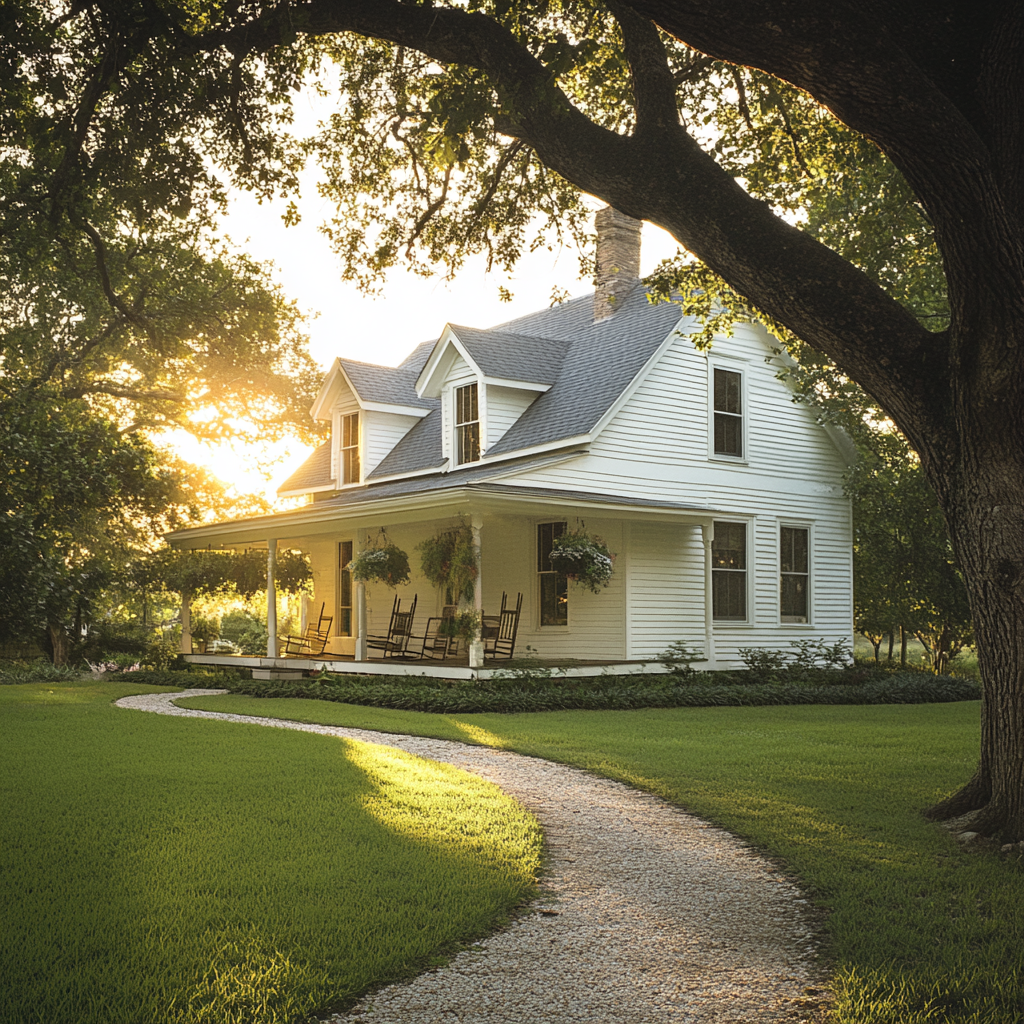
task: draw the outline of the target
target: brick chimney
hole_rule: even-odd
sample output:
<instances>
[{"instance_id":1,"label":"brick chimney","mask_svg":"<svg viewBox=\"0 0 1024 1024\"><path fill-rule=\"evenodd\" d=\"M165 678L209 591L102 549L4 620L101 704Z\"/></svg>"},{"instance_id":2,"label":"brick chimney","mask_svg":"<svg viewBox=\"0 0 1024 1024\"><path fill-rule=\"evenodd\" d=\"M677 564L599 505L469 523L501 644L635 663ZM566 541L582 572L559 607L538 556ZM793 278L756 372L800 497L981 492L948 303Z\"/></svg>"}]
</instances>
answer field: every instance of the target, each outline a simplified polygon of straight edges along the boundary
<instances>
[{"instance_id":1,"label":"brick chimney","mask_svg":"<svg viewBox=\"0 0 1024 1024\"><path fill-rule=\"evenodd\" d=\"M597 232L596 281L594 300L594 321L597 322L613 315L618 307L639 279L640 269L641 221L633 219L609 206L602 209L596 214L595 223Z\"/></svg>"}]
</instances>

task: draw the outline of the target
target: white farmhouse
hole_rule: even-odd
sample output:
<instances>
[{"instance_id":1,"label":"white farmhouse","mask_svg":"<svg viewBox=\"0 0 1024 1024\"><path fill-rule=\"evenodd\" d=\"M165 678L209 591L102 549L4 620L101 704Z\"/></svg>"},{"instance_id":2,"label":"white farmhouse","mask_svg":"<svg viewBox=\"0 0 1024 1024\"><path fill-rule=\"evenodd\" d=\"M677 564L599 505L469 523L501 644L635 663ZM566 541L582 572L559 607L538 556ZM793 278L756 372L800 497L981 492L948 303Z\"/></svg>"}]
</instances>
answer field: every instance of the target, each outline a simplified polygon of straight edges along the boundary
<instances>
[{"instance_id":1,"label":"white farmhouse","mask_svg":"<svg viewBox=\"0 0 1024 1024\"><path fill-rule=\"evenodd\" d=\"M414 576L396 595L407 603L417 596L415 633L451 599L418 575L417 543L451 524L471 523L481 556L475 603L486 613L497 613L503 594L523 596L515 653L607 664L651 662L675 640L704 656L694 667L737 667L740 647L786 648L791 640L852 640L851 511L842 480L853 452L847 438L823 426L776 376L781 362L763 328L744 324L705 355L694 348L677 305L651 303L639 281L639 223L608 208L600 214L597 293L485 330L449 325L437 341L422 344L396 369L337 358L311 411L331 425L331 437L280 487L280 494L311 497L300 510L177 532L168 538L176 548L259 547L300 549L310 555L315 574L315 609L324 604L333 621L324 655L334 670L364 670L361 634L387 635L396 594L381 584L354 585L347 566L352 557L382 534L409 553ZM578 587L553 570L547 557L555 536L581 528L602 538L615 557L611 583L597 594ZM285 668L272 648L262 668ZM480 649L461 662L467 672L480 663Z\"/></svg>"}]
</instances>

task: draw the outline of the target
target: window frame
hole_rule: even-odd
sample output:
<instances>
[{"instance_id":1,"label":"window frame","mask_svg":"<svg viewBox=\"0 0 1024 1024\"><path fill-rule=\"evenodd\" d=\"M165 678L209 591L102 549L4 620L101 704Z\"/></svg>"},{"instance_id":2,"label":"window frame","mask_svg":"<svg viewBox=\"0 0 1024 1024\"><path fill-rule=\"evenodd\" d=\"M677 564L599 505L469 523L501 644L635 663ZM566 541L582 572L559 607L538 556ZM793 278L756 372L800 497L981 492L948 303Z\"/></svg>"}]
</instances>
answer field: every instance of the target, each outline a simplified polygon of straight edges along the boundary
<instances>
[{"instance_id":1,"label":"window frame","mask_svg":"<svg viewBox=\"0 0 1024 1024\"><path fill-rule=\"evenodd\" d=\"M744 519L717 519L713 521L714 537L712 541L711 580L712 622L715 628L735 626L752 626L751 607L752 592L751 579L751 569L754 555L752 539L751 521ZM743 576L743 618L718 616L715 612L715 582L716 574L726 573L732 576ZM743 529L743 551L744 565L743 570L715 567L715 540L721 537L719 528L723 526L737 526Z\"/></svg>"},{"instance_id":2,"label":"window frame","mask_svg":"<svg viewBox=\"0 0 1024 1024\"><path fill-rule=\"evenodd\" d=\"M360 410L352 412L341 412L339 416L338 477L339 486L349 486L361 483L362 461L361 455L362 425ZM354 422L355 441L353 443L349 434L350 443L346 444L346 432Z\"/></svg>"},{"instance_id":3,"label":"window frame","mask_svg":"<svg viewBox=\"0 0 1024 1024\"><path fill-rule=\"evenodd\" d=\"M749 407L747 369L746 364L718 358L708 360L707 404L708 416L708 456L710 460L739 465L746 465L749 461ZM741 454L737 455L715 451L716 418L720 413L715 407L715 378L716 370L734 374L739 377L739 402L740 410L739 414L722 411L721 415L736 417L740 420L739 439Z\"/></svg>"},{"instance_id":4,"label":"window frame","mask_svg":"<svg viewBox=\"0 0 1024 1024\"><path fill-rule=\"evenodd\" d=\"M337 566L337 584L335 592L335 622L334 635L341 637L355 637L355 594L350 571L344 567L354 558L354 540L339 540L337 546L338 561ZM349 603L344 605L346 579ZM348 612L347 633L345 621L344 611Z\"/></svg>"},{"instance_id":5,"label":"window frame","mask_svg":"<svg viewBox=\"0 0 1024 1024\"><path fill-rule=\"evenodd\" d=\"M454 461L456 466L470 465L480 461L483 453L482 444L482 425L480 403L480 390L478 381L472 381L465 384L453 386ZM475 457L463 459L464 439L467 429L475 426ZM472 404L476 419L462 419L462 394L472 389Z\"/></svg>"},{"instance_id":6,"label":"window frame","mask_svg":"<svg viewBox=\"0 0 1024 1024\"><path fill-rule=\"evenodd\" d=\"M813 524L806 521L779 519L777 525L777 542L778 546L777 569L778 601L778 621L780 626L801 628L813 625L813 565L814 537ZM806 616L802 621L783 618L783 553L782 530L802 530L806 535L806 573L789 573L785 575L802 575L806 577Z\"/></svg>"},{"instance_id":7,"label":"window frame","mask_svg":"<svg viewBox=\"0 0 1024 1024\"><path fill-rule=\"evenodd\" d=\"M535 521L536 551L537 599L537 627L547 632L568 631L570 623L570 603L568 599L568 578L550 567L544 568L547 557L544 553L544 543L541 532L544 527L562 527L557 533L552 530L551 541L564 534L568 528L568 520L552 520L547 519ZM565 622L544 623L544 590L545 580L554 578L556 582L556 603L560 594L564 602Z\"/></svg>"}]
</instances>

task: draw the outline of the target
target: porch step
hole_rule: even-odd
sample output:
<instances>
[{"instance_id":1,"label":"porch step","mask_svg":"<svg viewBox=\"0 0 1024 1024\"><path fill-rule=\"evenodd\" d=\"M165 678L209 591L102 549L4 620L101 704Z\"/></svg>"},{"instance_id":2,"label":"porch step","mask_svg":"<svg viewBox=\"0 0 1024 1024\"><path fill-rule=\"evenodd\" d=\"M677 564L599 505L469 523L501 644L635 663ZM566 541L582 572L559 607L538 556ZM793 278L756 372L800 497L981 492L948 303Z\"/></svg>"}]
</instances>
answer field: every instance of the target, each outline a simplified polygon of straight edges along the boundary
<instances>
[{"instance_id":1,"label":"porch step","mask_svg":"<svg viewBox=\"0 0 1024 1024\"><path fill-rule=\"evenodd\" d=\"M303 678L304 674L303 670L299 670L280 668L252 668L252 678L255 680L297 680Z\"/></svg>"}]
</instances>

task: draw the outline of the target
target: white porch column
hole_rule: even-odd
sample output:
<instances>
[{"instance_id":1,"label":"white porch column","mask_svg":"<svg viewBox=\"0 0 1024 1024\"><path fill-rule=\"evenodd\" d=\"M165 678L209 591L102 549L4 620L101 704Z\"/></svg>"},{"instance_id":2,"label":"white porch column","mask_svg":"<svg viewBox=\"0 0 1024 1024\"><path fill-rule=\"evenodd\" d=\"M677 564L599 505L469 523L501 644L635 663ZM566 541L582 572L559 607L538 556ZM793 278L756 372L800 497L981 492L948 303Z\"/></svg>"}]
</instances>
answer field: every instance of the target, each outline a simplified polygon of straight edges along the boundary
<instances>
[{"instance_id":1,"label":"white porch column","mask_svg":"<svg viewBox=\"0 0 1024 1024\"><path fill-rule=\"evenodd\" d=\"M478 618L478 624L472 641L469 646L469 668L482 668L484 663L484 646L482 638L482 624L479 620L483 610L482 571L481 546L482 516L476 514L471 518L472 540L477 569L477 574L474 587L474 609Z\"/></svg>"},{"instance_id":2,"label":"white porch column","mask_svg":"<svg viewBox=\"0 0 1024 1024\"><path fill-rule=\"evenodd\" d=\"M712 667L715 660L715 655L713 629L713 585L712 562L712 542L714 538L714 522L708 522L701 525L704 550L705 599L704 603L705 619L705 658L708 663L708 667Z\"/></svg>"},{"instance_id":3,"label":"white porch column","mask_svg":"<svg viewBox=\"0 0 1024 1024\"><path fill-rule=\"evenodd\" d=\"M267 586L267 629L268 633L267 650L267 658L274 658L278 657L277 616L277 594L275 577L276 571L277 538L268 538Z\"/></svg>"},{"instance_id":4,"label":"white porch column","mask_svg":"<svg viewBox=\"0 0 1024 1024\"><path fill-rule=\"evenodd\" d=\"M356 625L355 661L367 661L367 618L365 582L359 581L355 585Z\"/></svg>"},{"instance_id":5,"label":"white porch column","mask_svg":"<svg viewBox=\"0 0 1024 1024\"><path fill-rule=\"evenodd\" d=\"M184 591L181 594L181 613L182 631L180 645L180 652L183 654L192 654L191 617L191 600L192 596L190 592Z\"/></svg>"}]
</instances>

